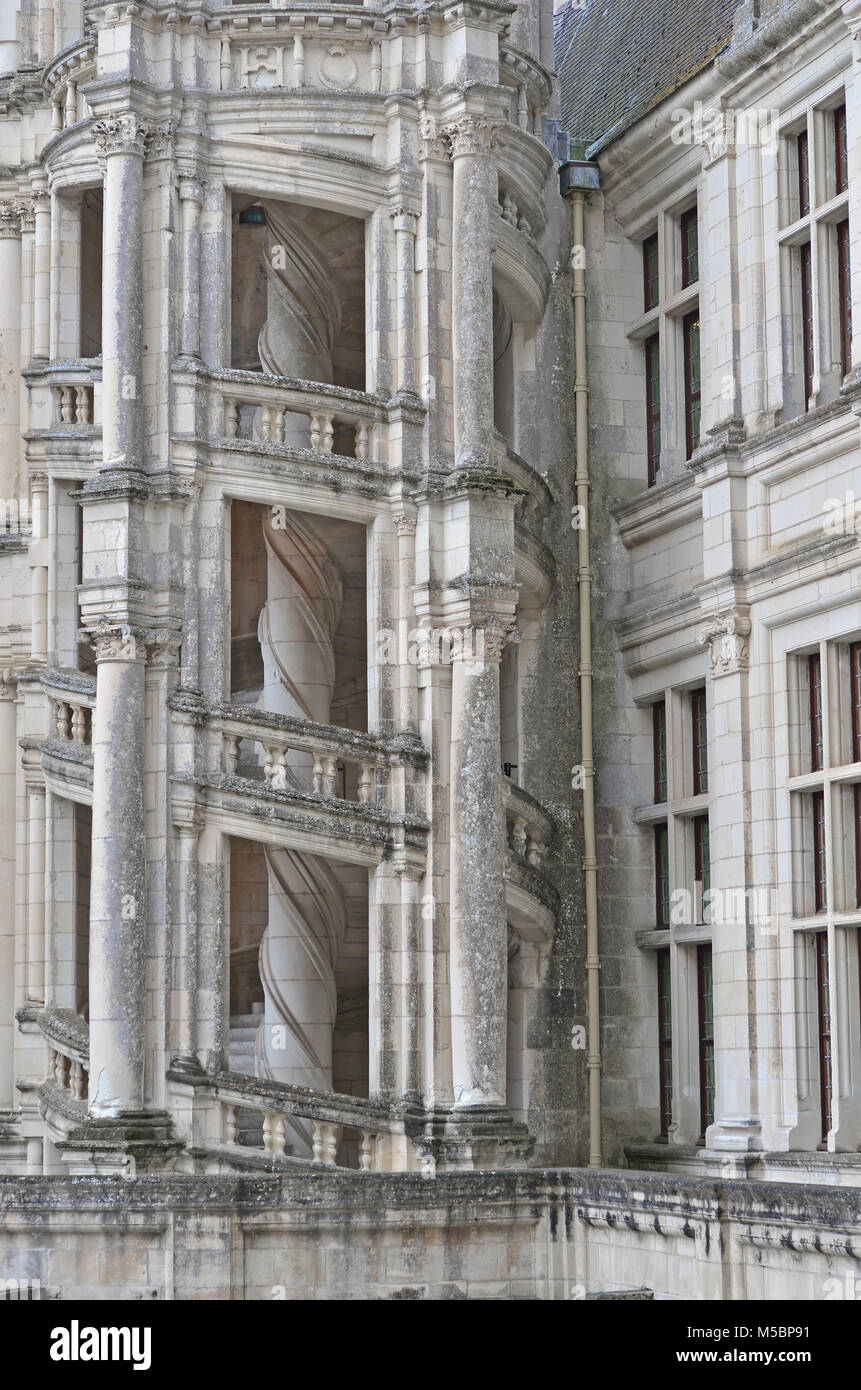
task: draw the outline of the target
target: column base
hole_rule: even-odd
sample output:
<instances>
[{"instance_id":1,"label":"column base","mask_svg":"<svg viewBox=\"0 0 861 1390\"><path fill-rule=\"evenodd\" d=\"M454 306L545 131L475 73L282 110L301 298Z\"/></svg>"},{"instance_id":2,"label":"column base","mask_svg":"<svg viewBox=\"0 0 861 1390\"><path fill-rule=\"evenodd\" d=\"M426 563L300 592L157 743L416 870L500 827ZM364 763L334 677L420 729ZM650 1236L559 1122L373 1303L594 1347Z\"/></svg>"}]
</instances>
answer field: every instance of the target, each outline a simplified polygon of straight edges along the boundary
<instances>
[{"instance_id":1,"label":"column base","mask_svg":"<svg viewBox=\"0 0 861 1390\"><path fill-rule=\"evenodd\" d=\"M726 1117L709 1127L705 1137L705 1149L721 1152L754 1152L762 1149L761 1124L754 1117Z\"/></svg>"},{"instance_id":2,"label":"column base","mask_svg":"<svg viewBox=\"0 0 861 1390\"><path fill-rule=\"evenodd\" d=\"M471 1110L437 1110L428 1115L419 1129L411 1137L420 1155L423 1166L431 1172L460 1171L525 1167L534 1147L534 1141L525 1125L513 1119L505 1108L477 1107Z\"/></svg>"},{"instance_id":3,"label":"column base","mask_svg":"<svg viewBox=\"0 0 861 1390\"><path fill-rule=\"evenodd\" d=\"M163 1171L171 1167L184 1146L174 1135L171 1117L164 1110L121 1114L115 1117L88 1117L81 1125L70 1131L67 1138L55 1144L72 1176L91 1174L132 1177L142 1172Z\"/></svg>"}]
</instances>

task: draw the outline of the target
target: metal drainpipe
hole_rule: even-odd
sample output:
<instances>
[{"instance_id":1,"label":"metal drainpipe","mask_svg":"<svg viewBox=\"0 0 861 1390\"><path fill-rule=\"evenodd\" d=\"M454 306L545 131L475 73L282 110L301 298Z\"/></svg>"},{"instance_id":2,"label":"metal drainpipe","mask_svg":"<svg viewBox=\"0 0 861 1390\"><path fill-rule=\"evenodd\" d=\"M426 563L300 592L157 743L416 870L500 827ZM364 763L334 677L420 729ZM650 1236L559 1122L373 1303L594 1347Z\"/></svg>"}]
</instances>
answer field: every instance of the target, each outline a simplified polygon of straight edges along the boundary
<instances>
[{"instance_id":1,"label":"metal drainpipe","mask_svg":"<svg viewBox=\"0 0 861 1390\"><path fill-rule=\"evenodd\" d=\"M600 961L598 931L597 890L597 862L594 783L592 649L589 479L585 243L585 201L587 193L598 188L598 167L582 158L566 162L560 170L561 193L570 199L572 216L573 274L572 290L575 346L576 500L579 508L578 563L580 662L581 762L584 774L583 803L584 856L583 863L586 903L587 1055L589 1105L589 1167L602 1167L601 1119Z\"/></svg>"}]
</instances>

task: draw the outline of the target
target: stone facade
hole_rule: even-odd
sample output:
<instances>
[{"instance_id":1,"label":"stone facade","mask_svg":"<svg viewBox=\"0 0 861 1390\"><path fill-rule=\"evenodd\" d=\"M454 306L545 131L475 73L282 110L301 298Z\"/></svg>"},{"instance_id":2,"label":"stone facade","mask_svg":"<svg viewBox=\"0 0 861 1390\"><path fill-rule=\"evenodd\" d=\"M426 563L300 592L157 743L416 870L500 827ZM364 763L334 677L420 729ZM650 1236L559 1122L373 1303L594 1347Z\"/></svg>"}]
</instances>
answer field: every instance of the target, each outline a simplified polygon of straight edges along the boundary
<instances>
[{"instance_id":1,"label":"stone facade","mask_svg":"<svg viewBox=\"0 0 861 1390\"><path fill-rule=\"evenodd\" d=\"M861 1071L855 819L852 683L860 625L856 531L828 532L823 517L857 477L858 350L840 306L844 288L860 296L857 6L796 1L792 16L740 5L730 43L696 36L697 74L667 72L662 100L613 113L613 88L601 94L601 138L559 105L550 3L219 4L216 0L21 0L0 34L0 417L0 772L7 810L0 832L0 1271L58 1298L583 1298L607 1291L666 1298L822 1298L856 1273ZM582 753L578 680L594 685L596 855L591 855L591 755ZM753 138L695 120L725 107L781 113ZM586 1094L601 1069L604 1160L640 1171L578 1169L600 1144ZM587 360L575 362L571 299L586 306ZM593 658L583 640L578 588L593 597ZM590 493L591 571L575 510ZM811 760L805 709L822 718L822 752ZM795 208L804 131L810 206ZM589 375L589 436L575 428ZM586 935L597 895L597 955ZM598 997L602 1032L585 1038Z\"/></svg>"}]
</instances>

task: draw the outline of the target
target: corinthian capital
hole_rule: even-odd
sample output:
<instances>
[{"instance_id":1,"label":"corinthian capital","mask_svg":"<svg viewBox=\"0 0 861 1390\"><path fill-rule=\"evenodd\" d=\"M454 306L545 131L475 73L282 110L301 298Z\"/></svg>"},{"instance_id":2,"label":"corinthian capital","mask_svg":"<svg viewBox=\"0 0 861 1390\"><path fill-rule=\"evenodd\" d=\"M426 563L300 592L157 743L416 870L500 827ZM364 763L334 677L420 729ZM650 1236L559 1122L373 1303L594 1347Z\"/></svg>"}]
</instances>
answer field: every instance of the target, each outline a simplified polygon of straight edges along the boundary
<instances>
[{"instance_id":1,"label":"corinthian capital","mask_svg":"<svg viewBox=\"0 0 861 1390\"><path fill-rule=\"evenodd\" d=\"M463 115L445 126L442 133L449 145L452 159L465 155L484 155L490 152L495 127L483 118L471 115Z\"/></svg>"},{"instance_id":2,"label":"corinthian capital","mask_svg":"<svg viewBox=\"0 0 861 1390\"><path fill-rule=\"evenodd\" d=\"M145 658L144 633L139 629L123 624L112 624L106 617L102 617L94 629L81 631L81 639L87 641L93 647L97 663L104 661L127 661L131 662Z\"/></svg>"},{"instance_id":3,"label":"corinthian capital","mask_svg":"<svg viewBox=\"0 0 861 1390\"><path fill-rule=\"evenodd\" d=\"M697 634L699 645L709 647L711 673L715 677L738 673L749 668L749 650L747 638L751 630L750 618L737 611L725 610L711 615Z\"/></svg>"},{"instance_id":4,"label":"corinthian capital","mask_svg":"<svg viewBox=\"0 0 861 1390\"><path fill-rule=\"evenodd\" d=\"M149 128L145 122L133 112L125 112L95 123L96 148L99 155L105 157L115 154L134 154L143 157Z\"/></svg>"},{"instance_id":5,"label":"corinthian capital","mask_svg":"<svg viewBox=\"0 0 861 1390\"><path fill-rule=\"evenodd\" d=\"M9 239L19 237L21 232L21 220L19 207L9 202L1 202L0 207L0 239Z\"/></svg>"}]
</instances>

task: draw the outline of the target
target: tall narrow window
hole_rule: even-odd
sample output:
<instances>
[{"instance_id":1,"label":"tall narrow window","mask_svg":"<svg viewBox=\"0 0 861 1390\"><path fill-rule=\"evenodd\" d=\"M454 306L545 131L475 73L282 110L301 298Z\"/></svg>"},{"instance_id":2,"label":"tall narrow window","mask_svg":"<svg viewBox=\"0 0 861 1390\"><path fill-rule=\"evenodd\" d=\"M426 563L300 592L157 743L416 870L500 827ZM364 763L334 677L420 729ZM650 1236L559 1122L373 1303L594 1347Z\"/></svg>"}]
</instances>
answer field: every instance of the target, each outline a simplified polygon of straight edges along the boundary
<instances>
[{"instance_id":1,"label":"tall narrow window","mask_svg":"<svg viewBox=\"0 0 861 1390\"><path fill-rule=\"evenodd\" d=\"M861 761L861 642L853 644L850 649L850 690L852 729L852 750L853 762Z\"/></svg>"},{"instance_id":2,"label":"tall narrow window","mask_svg":"<svg viewBox=\"0 0 861 1390\"><path fill-rule=\"evenodd\" d=\"M663 824L655 827L654 836L656 907L656 924L658 929L667 929L670 924L670 895L668 846L669 838L667 825Z\"/></svg>"},{"instance_id":3,"label":"tall narrow window","mask_svg":"<svg viewBox=\"0 0 861 1390\"><path fill-rule=\"evenodd\" d=\"M824 791L813 793L812 799L813 835L814 911L819 912L825 911L827 906L825 827L824 808Z\"/></svg>"},{"instance_id":4,"label":"tall narrow window","mask_svg":"<svg viewBox=\"0 0 861 1390\"><path fill-rule=\"evenodd\" d=\"M701 407L700 354L700 322L699 309L685 316L683 320L683 345L684 369L686 445L687 457L690 458L699 444Z\"/></svg>"},{"instance_id":5,"label":"tall narrow window","mask_svg":"<svg viewBox=\"0 0 861 1390\"><path fill-rule=\"evenodd\" d=\"M811 754L811 771L821 771L823 764L822 686L821 681L821 661L819 652L808 657L809 711Z\"/></svg>"},{"instance_id":6,"label":"tall narrow window","mask_svg":"<svg viewBox=\"0 0 861 1390\"><path fill-rule=\"evenodd\" d=\"M691 692L692 759L693 765L693 795L699 795L708 791L708 745L707 732L706 689L702 687Z\"/></svg>"},{"instance_id":7,"label":"tall narrow window","mask_svg":"<svg viewBox=\"0 0 861 1390\"><path fill-rule=\"evenodd\" d=\"M836 193L838 194L848 189L847 134L846 109L845 103L834 111L834 157Z\"/></svg>"},{"instance_id":8,"label":"tall narrow window","mask_svg":"<svg viewBox=\"0 0 861 1390\"><path fill-rule=\"evenodd\" d=\"M797 155L798 177L799 207L799 216L803 217L810 213L809 155L808 150L808 136L806 130L797 136Z\"/></svg>"},{"instance_id":9,"label":"tall narrow window","mask_svg":"<svg viewBox=\"0 0 861 1390\"><path fill-rule=\"evenodd\" d=\"M680 220L682 289L694 284L699 280L698 254L698 209L694 207L683 214Z\"/></svg>"},{"instance_id":10,"label":"tall narrow window","mask_svg":"<svg viewBox=\"0 0 861 1390\"><path fill-rule=\"evenodd\" d=\"M813 387L813 319L811 245L807 242L799 248L800 256L802 356L804 391L804 411L809 410Z\"/></svg>"},{"instance_id":11,"label":"tall narrow window","mask_svg":"<svg viewBox=\"0 0 861 1390\"><path fill-rule=\"evenodd\" d=\"M655 484L660 465L661 445L661 436L660 359L659 334L655 334L645 342L646 403L647 457L648 481L649 487Z\"/></svg>"},{"instance_id":12,"label":"tall narrow window","mask_svg":"<svg viewBox=\"0 0 861 1390\"><path fill-rule=\"evenodd\" d=\"M861 908L861 784L856 784L854 788L854 818L855 840L855 866L856 888L856 906Z\"/></svg>"},{"instance_id":13,"label":"tall narrow window","mask_svg":"<svg viewBox=\"0 0 861 1390\"><path fill-rule=\"evenodd\" d=\"M668 948L657 951L659 1062L660 1124L662 1136L667 1136L672 1119L672 1008L671 997L670 952Z\"/></svg>"},{"instance_id":14,"label":"tall narrow window","mask_svg":"<svg viewBox=\"0 0 861 1390\"><path fill-rule=\"evenodd\" d=\"M841 374L844 378L850 372L852 352L852 326L851 303L849 222L847 217L836 226L838 278L838 314L840 337Z\"/></svg>"},{"instance_id":15,"label":"tall narrow window","mask_svg":"<svg viewBox=\"0 0 861 1390\"><path fill-rule=\"evenodd\" d=\"M658 247L658 237L656 233L642 243L643 258L644 288L644 310L648 311L658 306L660 290Z\"/></svg>"},{"instance_id":16,"label":"tall narrow window","mask_svg":"<svg viewBox=\"0 0 861 1390\"><path fill-rule=\"evenodd\" d=\"M694 818L695 885L697 896L697 921L708 922L708 909L706 897L710 892L710 860L709 837L709 820L706 815Z\"/></svg>"},{"instance_id":17,"label":"tall narrow window","mask_svg":"<svg viewBox=\"0 0 861 1390\"><path fill-rule=\"evenodd\" d=\"M655 703L652 707L653 731L654 787L654 798L656 803L667 802L667 750L666 705L664 700Z\"/></svg>"},{"instance_id":18,"label":"tall narrow window","mask_svg":"<svg viewBox=\"0 0 861 1390\"><path fill-rule=\"evenodd\" d=\"M712 965L712 949L709 944L697 947L697 968L699 1035L700 1120L701 1124L701 1139L704 1140L707 1128L714 1122L715 1085L713 1010Z\"/></svg>"},{"instance_id":19,"label":"tall narrow window","mask_svg":"<svg viewBox=\"0 0 861 1390\"><path fill-rule=\"evenodd\" d=\"M826 1139L831 1126L832 1060L831 1043L831 1021L829 975L828 933L822 930L815 935L819 1060L820 1098L822 1125L822 1140Z\"/></svg>"}]
</instances>

